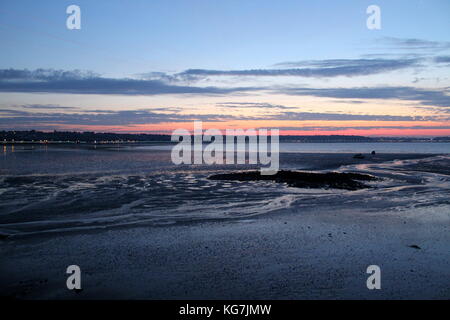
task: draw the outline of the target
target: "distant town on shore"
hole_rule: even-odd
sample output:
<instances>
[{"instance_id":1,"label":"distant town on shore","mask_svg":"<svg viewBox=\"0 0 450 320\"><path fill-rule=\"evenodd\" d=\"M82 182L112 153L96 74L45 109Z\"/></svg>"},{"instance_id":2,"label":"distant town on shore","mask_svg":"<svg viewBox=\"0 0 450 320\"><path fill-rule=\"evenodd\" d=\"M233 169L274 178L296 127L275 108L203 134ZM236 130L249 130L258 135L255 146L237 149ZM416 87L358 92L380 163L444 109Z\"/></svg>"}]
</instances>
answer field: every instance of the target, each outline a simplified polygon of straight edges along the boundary
<instances>
[{"instance_id":1,"label":"distant town on shore","mask_svg":"<svg viewBox=\"0 0 450 320\"><path fill-rule=\"evenodd\" d=\"M79 132L57 131L47 132L32 130L26 131L0 131L0 140L3 144L18 143L133 143L156 142L171 142L171 136L166 134L152 134L140 133L136 134L126 133L109 133L87 132ZM450 137L370 137L350 135L316 135L308 136L286 135L280 135L280 142L322 143L351 142L450 142Z\"/></svg>"}]
</instances>

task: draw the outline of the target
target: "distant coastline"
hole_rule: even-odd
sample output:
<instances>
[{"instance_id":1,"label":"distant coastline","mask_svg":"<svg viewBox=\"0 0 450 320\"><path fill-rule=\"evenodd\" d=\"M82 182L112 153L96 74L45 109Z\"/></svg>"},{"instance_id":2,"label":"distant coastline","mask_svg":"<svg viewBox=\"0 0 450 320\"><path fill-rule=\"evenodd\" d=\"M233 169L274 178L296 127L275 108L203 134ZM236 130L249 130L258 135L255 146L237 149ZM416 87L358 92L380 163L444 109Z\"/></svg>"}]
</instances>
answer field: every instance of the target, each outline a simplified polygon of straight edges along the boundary
<instances>
[{"instance_id":1,"label":"distant coastline","mask_svg":"<svg viewBox=\"0 0 450 320\"><path fill-rule=\"evenodd\" d=\"M66 143L71 144L83 143L104 144L131 143L166 142L171 143L171 136L166 134L147 134L143 133L139 134L119 133L80 132L58 131L46 132L33 130L27 131L0 131L0 141L4 144L62 144ZM450 142L450 137L429 137L425 138L409 137L371 137L348 135L337 135L289 136L280 136L280 142L305 143L335 143L388 142Z\"/></svg>"}]
</instances>

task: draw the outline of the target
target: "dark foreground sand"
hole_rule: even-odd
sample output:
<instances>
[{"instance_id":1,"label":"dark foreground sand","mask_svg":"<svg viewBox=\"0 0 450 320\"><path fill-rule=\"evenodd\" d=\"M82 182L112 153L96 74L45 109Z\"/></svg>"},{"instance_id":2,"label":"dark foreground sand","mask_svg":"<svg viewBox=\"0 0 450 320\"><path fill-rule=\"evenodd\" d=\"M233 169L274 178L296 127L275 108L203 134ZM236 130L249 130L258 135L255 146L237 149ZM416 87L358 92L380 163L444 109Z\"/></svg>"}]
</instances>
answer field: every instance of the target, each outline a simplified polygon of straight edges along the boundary
<instances>
[{"instance_id":1,"label":"dark foreground sand","mask_svg":"<svg viewBox=\"0 0 450 320\"><path fill-rule=\"evenodd\" d=\"M359 212L328 210L316 210L278 213L253 220L226 222L208 222L184 225L113 230L88 234L76 234L29 240L20 240L20 244L4 243L1 249L1 290L3 296L30 299L40 298L87 299L133 298L158 299L336 299L434 298L450 300L450 229L447 215L435 216L431 220L426 208L407 215L391 212L363 215ZM81 266L83 291L78 294L65 289L65 268L73 263ZM382 273L382 290L371 290L366 289L366 267L372 264L380 265ZM417 244L421 249L410 248Z\"/></svg>"},{"instance_id":2,"label":"dark foreground sand","mask_svg":"<svg viewBox=\"0 0 450 320\"><path fill-rule=\"evenodd\" d=\"M356 203L352 208L331 206L324 203L316 207L285 209L260 216L253 219L210 221L153 227L149 226L95 231L96 232L60 234L0 240L0 296L23 299L316 299L450 299L450 209L449 205L400 210L368 210L363 203ZM66 289L66 267L73 264L79 265L82 271L82 291L78 293ZM366 268L370 265L379 265L381 269L381 290L368 290Z\"/></svg>"}]
</instances>

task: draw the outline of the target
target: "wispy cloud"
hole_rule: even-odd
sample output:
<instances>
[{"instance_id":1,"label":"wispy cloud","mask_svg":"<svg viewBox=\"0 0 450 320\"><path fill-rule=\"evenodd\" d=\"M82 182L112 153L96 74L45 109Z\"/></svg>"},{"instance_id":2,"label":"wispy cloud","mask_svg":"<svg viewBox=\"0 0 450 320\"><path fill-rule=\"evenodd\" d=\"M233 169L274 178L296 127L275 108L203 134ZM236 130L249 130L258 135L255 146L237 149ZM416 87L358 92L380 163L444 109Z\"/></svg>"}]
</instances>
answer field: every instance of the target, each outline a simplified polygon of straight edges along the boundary
<instances>
[{"instance_id":1,"label":"wispy cloud","mask_svg":"<svg viewBox=\"0 0 450 320\"><path fill-rule=\"evenodd\" d=\"M242 117L236 117L232 115L204 114L182 114L173 111L166 113L143 109L118 111L110 110L97 110L93 111L72 113L52 112L34 112L4 108L0 110L0 125L4 126L9 125L19 127L24 124L29 124L33 123L37 126L44 124L75 125L101 125L105 126L120 125L153 124L172 122L182 122L198 120L207 121L220 121L242 119ZM168 107L165 111L170 110Z\"/></svg>"},{"instance_id":2,"label":"wispy cloud","mask_svg":"<svg viewBox=\"0 0 450 320\"><path fill-rule=\"evenodd\" d=\"M437 56L439 57L435 57L434 61L437 63L450 63L450 56Z\"/></svg>"},{"instance_id":3,"label":"wispy cloud","mask_svg":"<svg viewBox=\"0 0 450 320\"><path fill-rule=\"evenodd\" d=\"M325 113L303 112L284 112L282 113L265 117L265 120L275 120L304 121L309 120L332 121L353 121L357 120L366 121L431 121L436 119L433 117L425 117L403 116L381 115L360 114L338 113ZM450 118L447 118L448 121Z\"/></svg>"},{"instance_id":4,"label":"wispy cloud","mask_svg":"<svg viewBox=\"0 0 450 320\"><path fill-rule=\"evenodd\" d=\"M245 116L230 114L224 114L210 113L206 114L184 113L178 112L177 108L138 109L134 110L119 111L113 110L94 110L82 112L70 113L57 112L49 110L45 112L40 111L19 110L15 107L0 109L0 127L5 128L17 128L33 126L38 129L46 128L52 125L61 127L102 126L129 126L145 124L157 124L166 123L189 122L200 120L207 122L223 122L239 120L242 121L312 121L344 121L406 122L437 121L449 121L450 117L434 116L422 117L342 113L299 112L287 111L282 108L274 108L275 113L265 113L257 115Z\"/></svg>"},{"instance_id":5,"label":"wispy cloud","mask_svg":"<svg viewBox=\"0 0 450 320\"><path fill-rule=\"evenodd\" d=\"M181 86L167 84L160 80L140 80L128 78L117 79L113 78L105 78L89 72L71 71L65 71L49 69L40 69L32 71L28 70L4 69L0 71L0 92L34 92L88 94L110 94L133 95L183 94L193 94L216 95L255 90L260 88L246 87L233 88L205 87Z\"/></svg>"},{"instance_id":6,"label":"wispy cloud","mask_svg":"<svg viewBox=\"0 0 450 320\"><path fill-rule=\"evenodd\" d=\"M323 97L347 99L396 99L410 101L416 101L420 104L430 106L450 107L450 88L444 88L440 90L431 90L408 87L355 87L353 88L286 88L279 90L279 92L292 95L309 96Z\"/></svg>"},{"instance_id":7,"label":"wispy cloud","mask_svg":"<svg viewBox=\"0 0 450 320\"><path fill-rule=\"evenodd\" d=\"M450 42L444 41L437 41L427 40L415 38L406 38L388 37L384 37L377 40L378 44L384 44L388 46L392 49L411 50L439 51L444 50L450 49Z\"/></svg>"},{"instance_id":8,"label":"wispy cloud","mask_svg":"<svg viewBox=\"0 0 450 320\"><path fill-rule=\"evenodd\" d=\"M179 77L186 77L227 76L261 76L268 77L285 76L308 77L318 78L344 76L349 77L377 74L417 66L421 60L417 58L410 58L406 59L344 59L322 60L310 61L284 62L274 65L280 68L270 69L227 70L193 69L189 69L176 75Z\"/></svg>"},{"instance_id":9,"label":"wispy cloud","mask_svg":"<svg viewBox=\"0 0 450 320\"><path fill-rule=\"evenodd\" d=\"M79 110L79 108L66 106L54 105L33 104L32 104L28 105L22 105L19 107L26 109L31 109L50 110Z\"/></svg>"},{"instance_id":10,"label":"wispy cloud","mask_svg":"<svg viewBox=\"0 0 450 320\"><path fill-rule=\"evenodd\" d=\"M21 81L52 81L75 80L80 80L99 77L99 75L93 72L89 71L74 70L68 71L63 70L47 69L42 69L42 68L34 70L22 69L15 69L11 68L9 69L0 69L0 81L20 82Z\"/></svg>"},{"instance_id":11,"label":"wispy cloud","mask_svg":"<svg viewBox=\"0 0 450 320\"><path fill-rule=\"evenodd\" d=\"M269 109L298 109L295 107L291 107L280 105L278 105L267 103L247 102L224 102L220 103L217 103L216 106L221 107L233 109L234 108L238 109L245 108Z\"/></svg>"}]
</instances>

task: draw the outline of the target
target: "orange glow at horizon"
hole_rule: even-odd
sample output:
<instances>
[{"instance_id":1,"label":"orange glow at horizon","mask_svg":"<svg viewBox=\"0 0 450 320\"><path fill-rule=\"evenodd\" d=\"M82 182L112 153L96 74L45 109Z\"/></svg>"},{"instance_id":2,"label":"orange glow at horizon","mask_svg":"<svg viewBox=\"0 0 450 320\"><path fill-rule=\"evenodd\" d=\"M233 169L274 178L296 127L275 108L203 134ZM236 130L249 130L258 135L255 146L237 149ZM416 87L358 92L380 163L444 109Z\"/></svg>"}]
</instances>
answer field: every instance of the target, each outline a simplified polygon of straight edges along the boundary
<instances>
[{"instance_id":1,"label":"orange glow at horizon","mask_svg":"<svg viewBox=\"0 0 450 320\"><path fill-rule=\"evenodd\" d=\"M248 129L252 128L257 129L275 129L280 128L280 135L351 135L374 136L450 136L450 122L424 121L371 121L367 120L349 121L308 121L252 120L248 121L244 120L235 120L233 121L225 121L203 122L202 125L203 130L215 128L220 130L233 129ZM105 132L128 133L142 133L169 134L176 129L185 129L191 132L193 131L193 122L176 122L152 124L132 124L127 126L77 125L69 126L55 123L51 124L47 123L41 125L51 126L60 131L86 131Z\"/></svg>"}]
</instances>

